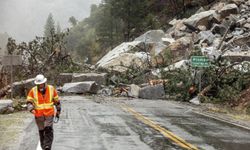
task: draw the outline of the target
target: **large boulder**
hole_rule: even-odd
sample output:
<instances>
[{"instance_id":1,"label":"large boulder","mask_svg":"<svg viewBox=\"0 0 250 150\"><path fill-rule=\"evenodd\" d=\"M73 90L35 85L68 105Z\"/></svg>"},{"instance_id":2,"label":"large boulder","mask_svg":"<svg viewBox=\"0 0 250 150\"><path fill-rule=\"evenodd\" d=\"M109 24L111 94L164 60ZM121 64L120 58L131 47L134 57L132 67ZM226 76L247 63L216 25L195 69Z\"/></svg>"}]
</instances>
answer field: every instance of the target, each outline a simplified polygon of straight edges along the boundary
<instances>
[{"instance_id":1,"label":"large boulder","mask_svg":"<svg viewBox=\"0 0 250 150\"><path fill-rule=\"evenodd\" d=\"M110 51L96 63L97 68L102 68L111 71L111 70L119 72L123 72L127 70L130 65L134 64L140 67L141 66L143 67L146 61L150 60L150 56L154 56L157 55L168 46L164 44L163 38L167 38L162 30L151 30L142 35L137 38L132 42L125 42Z\"/></svg>"},{"instance_id":2,"label":"large boulder","mask_svg":"<svg viewBox=\"0 0 250 150\"><path fill-rule=\"evenodd\" d=\"M144 87L140 89L139 94L139 98L148 99L161 99L165 97L165 95L164 86L160 84L159 85L149 86Z\"/></svg>"},{"instance_id":3,"label":"large boulder","mask_svg":"<svg viewBox=\"0 0 250 150\"><path fill-rule=\"evenodd\" d=\"M94 82L96 81L86 81L84 82L80 82L68 83L64 84L63 88L62 89L63 92L67 93L82 94L87 93L96 94L99 88L99 86Z\"/></svg>"},{"instance_id":4,"label":"large boulder","mask_svg":"<svg viewBox=\"0 0 250 150\"><path fill-rule=\"evenodd\" d=\"M210 26L210 18L215 14L215 10L211 10L207 11L201 12L200 13L192 15L192 16L184 21L184 24L188 26L186 27L190 27L197 28L199 26L204 26L208 29Z\"/></svg>"},{"instance_id":5,"label":"large boulder","mask_svg":"<svg viewBox=\"0 0 250 150\"><path fill-rule=\"evenodd\" d=\"M238 14L239 10L238 11L238 6L235 4L229 4L225 5L221 10L220 8L219 13L222 19L223 18L224 18L230 15L231 14Z\"/></svg>"},{"instance_id":6,"label":"large boulder","mask_svg":"<svg viewBox=\"0 0 250 150\"><path fill-rule=\"evenodd\" d=\"M13 85L12 91L13 97L17 97L17 96L21 97L25 97L29 91L34 85L34 81L35 79L33 78L31 79L30 79L18 82L14 82Z\"/></svg>"},{"instance_id":7,"label":"large boulder","mask_svg":"<svg viewBox=\"0 0 250 150\"><path fill-rule=\"evenodd\" d=\"M134 65L141 67L143 67L144 62L147 60L148 55L146 53L142 52L138 52L136 53L123 53L119 55L119 56L103 66L101 67L108 70L122 73L126 71L127 70L129 66ZM150 57L149 58L150 60Z\"/></svg>"},{"instance_id":8,"label":"large boulder","mask_svg":"<svg viewBox=\"0 0 250 150\"><path fill-rule=\"evenodd\" d=\"M151 30L138 37L133 41L138 41L151 43L162 42L162 38L166 37L165 36L165 35L164 31L160 30Z\"/></svg>"},{"instance_id":9,"label":"large boulder","mask_svg":"<svg viewBox=\"0 0 250 150\"><path fill-rule=\"evenodd\" d=\"M57 85L60 85L61 86L66 83L70 83L72 80L73 73L60 73L57 79Z\"/></svg>"},{"instance_id":10,"label":"large boulder","mask_svg":"<svg viewBox=\"0 0 250 150\"><path fill-rule=\"evenodd\" d=\"M132 84L130 86L129 84L128 95L130 97L138 98L139 96L140 87L138 85Z\"/></svg>"},{"instance_id":11,"label":"large boulder","mask_svg":"<svg viewBox=\"0 0 250 150\"><path fill-rule=\"evenodd\" d=\"M191 39L191 37L184 37L180 38L174 42L169 45L169 49L173 52L171 53L176 57L183 56L185 55L186 51L189 47Z\"/></svg>"},{"instance_id":12,"label":"large boulder","mask_svg":"<svg viewBox=\"0 0 250 150\"><path fill-rule=\"evenodd\" d=\"M96 63L97 68L100 68L105 69L110 71L115 70L113 71L123 72L127 70L127 67L122 67L122 65L129 66L131 65L133 60L137 62L143 62L143 61L147 55L147 54L143 52L139 52L146 46L140 41L135 41L133 42L127 42L123 43L112 50L110 51ZM138 52L135 54L133 53ZM136 64L139 65L141 64Z\"/></svg>"},{"instance_id":13,"label":"large boulder","mask_svg":"<svg viewBox=\"0 0 250 150\"><path fill-rule=\"evenodd\" d=\"M136 41L132 42L125 42L116 47L112 50L110 51L96 63L96 64L98 68L102 67L100 68L105 68L107 64L108 66L112 61L118 57L123 53L127 53L133 51L139 51L139 49L143 47L143 42L139 41Z\"/></svg>"},{"instance_id":14,"label":"large boulder","mask_svg":"<svg viewBox=\"0 0 250 150\"><path fill-rule=\"evenodd\" d=\"M11 100L0 100L0 113L4 113L4 112L8 111L8 109L13 107L13 101Z\"/></svg>"},{"instance_id":15,"label":"large boulder","mask_svg":"<svg viewBox=\"0 0 250 150\"><path fill-rule=\"evenodd\" d=\"M74 74L73 75L72 82L76 82L91 81L95 81L97 84L102 85L106 85L107 75L107 73L76 73Z\"/></svg>"},{"instance_id":16,"label":"large boulder","mask_svg":"<svg viewBox=\"0 0 250 150\"><path fill-rule=\"evenodd\" d=\"M245 25L244 23L244 28L247 28L245 29L250 30L250 23L246 23Z\"/></svg>"}]
</instances>

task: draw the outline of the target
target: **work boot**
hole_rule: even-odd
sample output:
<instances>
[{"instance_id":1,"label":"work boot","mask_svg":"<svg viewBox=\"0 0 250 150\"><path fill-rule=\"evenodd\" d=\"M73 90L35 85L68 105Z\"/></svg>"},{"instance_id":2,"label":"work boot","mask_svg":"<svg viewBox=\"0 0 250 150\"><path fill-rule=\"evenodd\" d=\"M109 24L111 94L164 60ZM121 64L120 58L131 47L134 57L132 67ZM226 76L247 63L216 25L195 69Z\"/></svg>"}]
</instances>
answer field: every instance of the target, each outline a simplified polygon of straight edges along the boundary
<instances>
[{"instance_id":1,"label":"work boot","mask_svg":"<svg viewBox=\"0 0 250 150\"><path fill-rule=\"evenodd\" d=\"M51 150L49 146L46 146L44 150Z\"/></svg>"},{"instance_id":2,"label":"work boot","mask_svg":"<svg viewBox=\"0 0 250 150\"><path fill-rule=\"evenodd\" d=\"M46 148L44 146L44 130L39 130L40 144L42 149Z\"/></svg>"}]
</instances>

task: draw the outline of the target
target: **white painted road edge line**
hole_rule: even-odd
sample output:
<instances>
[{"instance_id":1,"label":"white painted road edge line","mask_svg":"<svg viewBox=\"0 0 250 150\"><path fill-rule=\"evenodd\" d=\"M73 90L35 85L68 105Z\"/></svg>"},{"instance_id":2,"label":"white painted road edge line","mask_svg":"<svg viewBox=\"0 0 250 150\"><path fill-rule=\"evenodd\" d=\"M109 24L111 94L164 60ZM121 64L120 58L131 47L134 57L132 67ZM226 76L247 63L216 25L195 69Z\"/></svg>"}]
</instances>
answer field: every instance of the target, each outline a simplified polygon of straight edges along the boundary
<instances>
[{"instance_id":1,"label":"white painted road edge line","mask_svg":"<svg viewBox=\"0 0 250 150\"><path fill-rule=\"evenodd\" d=\"M215 117L211 115L202 113L201 112L193 111L194 113L205 116L211 118L212 118L219 121L229 124L242 128L248 130L250 130L250 128L236 123L231 122L221 118Z\"/></svg>"},{"instance_id":2,"label":"white painted road edge line","mask_svg":"<svg viewBox=\"0 0 250 150\"><path fill-rule=\"evenodd\" d=\"M42 148L40 146L40 142L39 140L36 150L42 150Z\"/></svg>"}]
</instances>

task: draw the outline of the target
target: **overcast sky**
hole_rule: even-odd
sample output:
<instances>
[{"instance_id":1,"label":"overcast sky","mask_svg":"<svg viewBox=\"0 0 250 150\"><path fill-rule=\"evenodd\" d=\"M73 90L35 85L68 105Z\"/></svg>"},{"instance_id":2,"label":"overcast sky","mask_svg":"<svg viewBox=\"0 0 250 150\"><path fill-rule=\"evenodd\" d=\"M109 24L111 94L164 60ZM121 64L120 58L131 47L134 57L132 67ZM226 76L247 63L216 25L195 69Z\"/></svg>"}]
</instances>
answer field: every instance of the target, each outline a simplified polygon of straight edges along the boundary
<instances>
[{"instance_id":1,"label":"overcast sky","mask_svg":"<svg viewBox=\"0 0 250 150\"><path fill-rule=\"evenodd\" d=\"M0 0L0 33L6 32L12 37L20 41L27 41L33 39L37 35L43 35L44 26L49 13L52 12L55 22L55 26L59 22L62 28L69 26L68 20L70 16L74 16L77 20L81 20L89 16L91 4L99 4L102 0Z\"/></svg>"}]
</instances>

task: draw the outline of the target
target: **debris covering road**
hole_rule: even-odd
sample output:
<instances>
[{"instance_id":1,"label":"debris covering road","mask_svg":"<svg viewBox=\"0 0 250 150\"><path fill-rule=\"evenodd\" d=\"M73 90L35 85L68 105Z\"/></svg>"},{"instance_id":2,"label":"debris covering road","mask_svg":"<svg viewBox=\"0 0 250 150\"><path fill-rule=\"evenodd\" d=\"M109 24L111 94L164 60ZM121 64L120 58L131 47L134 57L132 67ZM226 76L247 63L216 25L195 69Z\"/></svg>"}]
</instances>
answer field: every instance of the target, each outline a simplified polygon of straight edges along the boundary
<instances>
[{"instance_id":1,"label":"debris covering road","mask_svg":"<svg viewBox=\"0 0 250 150\"><path fill-rule=\"evenodd\" d=\"M109 100L104 100L98 97L67 96L62 98L63 110L59 123L54 125L55 137L54 136L53 150L76 150L80 149L91 150L162 150L169 149L173 150L190 149L200 149L209 150L226 149L235 150L239 149L246 150L250 147L250 131L228 124L194 113L191 107L186 107L170 101L154 100L145 100L133 99L127 100L109 98ZM36 128L31 127L36 125L33 122L29 124L30 131L25 130L28 136L24 136L22 143L27 143L21 145L20 149L24 149L31 150L38 145L38 137L36 137L36 142L31 143L30 140L35 138L30 135L37 132Z\"/></svg>"}]
</instances>

